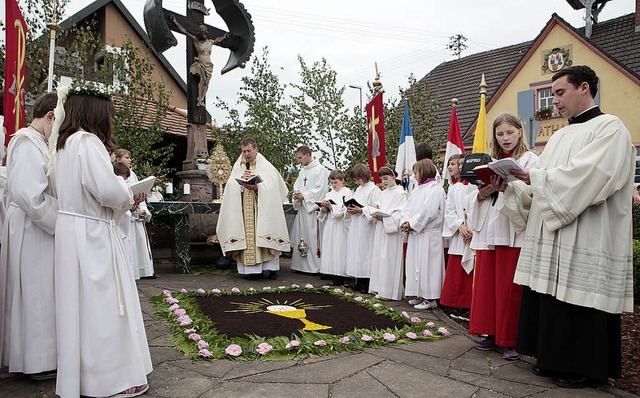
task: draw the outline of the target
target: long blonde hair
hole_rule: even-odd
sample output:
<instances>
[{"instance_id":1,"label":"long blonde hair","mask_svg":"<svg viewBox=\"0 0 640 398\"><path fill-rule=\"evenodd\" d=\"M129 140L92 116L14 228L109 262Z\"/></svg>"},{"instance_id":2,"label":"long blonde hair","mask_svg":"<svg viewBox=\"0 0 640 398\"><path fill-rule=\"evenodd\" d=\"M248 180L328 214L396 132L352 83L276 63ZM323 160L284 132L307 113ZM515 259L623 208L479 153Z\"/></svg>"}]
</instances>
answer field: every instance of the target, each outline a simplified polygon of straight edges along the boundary
<instances>
[{"instance_id":1,"label":"long blonde hair","mask_svg":"<svg viewBox=\"0 0 640 398\"><path fill-rule=\"evenodd\" d=\"M524 133L523 124L520 118L516 115L512 113L501 113L495 118L493 123L492 150L492 157L499 160L502 156L502 150L496 138L496 128L503 123L516 127L521 132L521 136L511 153L511 157L517 160L525 153L529 150L526 136Z\"/></svg>"}]
</instances>

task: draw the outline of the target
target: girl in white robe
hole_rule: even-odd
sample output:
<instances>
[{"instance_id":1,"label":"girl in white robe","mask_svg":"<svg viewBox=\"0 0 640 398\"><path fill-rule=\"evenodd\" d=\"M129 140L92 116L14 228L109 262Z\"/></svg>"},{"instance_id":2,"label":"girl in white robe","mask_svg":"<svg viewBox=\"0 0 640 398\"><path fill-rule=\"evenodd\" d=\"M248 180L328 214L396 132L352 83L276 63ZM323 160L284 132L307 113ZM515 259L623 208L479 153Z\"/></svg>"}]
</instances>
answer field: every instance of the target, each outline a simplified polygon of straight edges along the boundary
<instances>
[{"instance_id":1,"label":"girl in white robe","mask_svg":"<svg viewBox=\"0 0 640 398\"><path fill-rule=\"evenodd\" d=\"M378 298L393 300L401 300L404 292L403 282L404 276L403 260L404 258L403 247L406 235L400 231L402 211L406 204L408 195L401 185L397 185L395 172L389 166L384 166L378 172L385 189L380 193L379 210L390 215L386 217L373 216L377 220L373 247L377 249L375 254L372 258L371 273L369 292L376 293Z\"/></svg>"},{"instance_id":2,"label":"girl in white robe","mask_svg":"<svg viewBox=\"0 0 640 398\"><path fill-rule=\"evenodd\" d=\"M409 301L417 309L431 309L437 307L436 299L440 298L445 272L443 239L441 234L444 220L445 200L444 188L436 181L436 168L431 160L424 159L415 163L413 167L419 185L413 190L402 215L402 230L408 234L406 261L406 279L405 296L413 296L417 298Z\"/></svg>"},{"instance_id":3,"label":"girl in white robe","mask_svg":"<svg viewBox=\"0 0 640 398\"><path fill-rule=\"evenodd\" d=\"M148 390L146 375L152 371L152 367L137 290L124 248L116 230L117 220L133 205L145 199L143 194L133 196L125 181L114 174L107 149L113 147L111 119L114 113L112 102L94 88L80 88L78 94L72 89L64 107L65 117L58 113L62 104L56 108L56 122L63 120L57 145L58 152L54 164L54 172L59 201L59 213L56 227L55 286L58 345L58 369L56 393L63 398L76 398L81 395L103 397L120 393L130 397L142 394ZM86 126L91 132L80 130L79 125ZM85 109L90 109L92 114L88 115Z\"/></svg>"},{"instance_id":4,"label":"girl in white robe","mask_svg":"<svg viewBox=\"0 0 640 398\"><path fill-rule=\"evenodd\" d=\"M333 170L329 175L329 180L332 190L326 194L321 203L318 219L324 223L322 242L322 261L320 265L320 273L326 275L330 275L334 277L334 284L341 284L346 274L347 241L349 229L349 222L345 220L346 208L343 201L353 198L353 192L346 185L345 176L343 172L339 170Z\"/></svg>"},{"instance_id":5,"label":"girl in white robe","mask_svg":"<svg viewBox=\"0 0 640 398\"><path fill-rule=\"evenodd\" d=\"M38 98L34 104L33 121L31 125L16 132L9 143L7 160L9 204L7 211L0 257L0 357L11 373L20 372L30 374L35 379L54 378L57 365L54 286L54 234L58 208L58 204L51 182L46 173L49 156L46 140L52 131L53 113L57 100L56 93L49 93Z\"/></svg>"},{"instance_id":6,"label":"girl in white robe","mask_svg":"<svg viewBox=\"0 0 640 398\"><path fill-rule=\"evenodd\" d=\"M347 275L357 279L353 288L367 294L369 282L373 249L373 242L375 231L375 219L370 215L367 204L378 205L381 191L371 180L371 174L368 167L363 164L358 164L352 169L351 176L358 186L353 198L364 207L352 206L347 207L348 218L350 221L347 258Z\"/></svg>"}]
</instances>

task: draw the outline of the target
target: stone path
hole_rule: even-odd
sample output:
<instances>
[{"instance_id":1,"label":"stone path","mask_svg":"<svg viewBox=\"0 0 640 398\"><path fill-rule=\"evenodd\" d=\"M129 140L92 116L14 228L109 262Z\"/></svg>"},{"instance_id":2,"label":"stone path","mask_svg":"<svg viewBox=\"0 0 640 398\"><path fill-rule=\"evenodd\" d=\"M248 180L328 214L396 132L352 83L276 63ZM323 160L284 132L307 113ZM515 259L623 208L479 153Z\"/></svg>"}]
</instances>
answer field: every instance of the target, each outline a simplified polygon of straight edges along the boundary
<instances>
[{"instance_id":1,"label":"stone path","mask_svg":"<svg viewBox=\"0 0 640 398\"><path fill-rule=\"evenodd\" d=\"M483 352L473 349L473 339L441 311L416 311L405 303L396 303L394 307L446 326L454 334L449 338L433 342L424 342L365 350L359 353L342 353L338 355L280 362L240 361L221 360L192 362L173 349L167 339L168 329L162 322L155 319L148 297L158 294L164 289L177 290L202 288L207 289L236 286L241 288L313 283L318 286L321 282L313 276L291 273L287 259L283 259L279 280L247 281L238 276L204 276L171 274L171 264L160 264L157 268L159 279L138 281L140 296L154 368L149 377L150 390L142 397L155 398L271 397L293 398L338 397L361 398L426 397L549 397L553 398L576 397L631 397L635 396L606 385L580 390L568 390L557 387L548 379L532 375L530 358L512 362L504 361L497 351ZM55 381L35 382L24 376L9 374L5 367L0 372L0 398L55 398Z\"/></svg>"}]
</instances>

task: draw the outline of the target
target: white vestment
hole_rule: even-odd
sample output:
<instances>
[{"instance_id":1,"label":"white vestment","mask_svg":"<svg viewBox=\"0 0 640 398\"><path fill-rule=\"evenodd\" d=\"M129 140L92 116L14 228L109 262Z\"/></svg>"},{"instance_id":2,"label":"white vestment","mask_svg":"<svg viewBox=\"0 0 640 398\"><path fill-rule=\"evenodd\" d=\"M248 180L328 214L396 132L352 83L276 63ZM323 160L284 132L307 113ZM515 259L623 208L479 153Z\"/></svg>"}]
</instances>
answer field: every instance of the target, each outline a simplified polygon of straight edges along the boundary
<instances>
[{"instance_id":1,"label":"white vestment","mask_svg":"<svg viewBox=\"0 0 640 398\"><path fill-rule=\"evenodd\" d=\"M447 195L442 236L446 238L450 238L450 242L448 250L448 254L450 254L462 256L462 267L468 275L473 270L475 254L471 249L469 243L465 243L463 238L458 230L464 222L469 227L468 221L471 217L474 202L477 196L477 187L471 184L465 185L461 181L450 186Z\"/></svg>"},{"instance_id":2,"label":"white vestment","mask_svg":"<svg viewBox=\"0 0 640 398\"><path fill-rule=\"evenodd\" d=\"M552 136L540 158L539 169L530 170L531 185L511 183L505 193L505 206L517 227L526 230L514 281L542 294L549 294L564 302L616 314L625 311L633 312L632 237L631 197L636 161L636 152L627 129L617 116L603 114L582 123L575 123L561 129Z\"/></svg>"},{"instance_id":3,"label":"white vestment","mask_svg":"<svg viewBox=\"0 0 640 398\"><path fill-rule=\"evenodd\" d=\"M403 296L404 262L403 244L406 236L400 230L402 210L406 205L408 195L401 186L397 185L381 191L379 205L380 210L392 215L376 222L376 227L373 246L375 253L372 257L371 273L369 291L377 293L383 299L401 300Z\"/></svg>"},{"instance_id":4,"label":"white vestment","mask_svg":"<svg viewBox=\"0 0 640 398\"><path fill-rule=\"evenodd\" d=\"M323 199L328 190L328 179L329 171L315 159L308 165L302 167L294 185L294 192L300 192L305 197L301 200L293 200L293 207L297 212L293 226L292 235L293 254L291 265L292 270L310 273L318 273L321 266L321 258L322 226L317 217L317 207L315 203ZM305 257L301 256L298 247L302 238L308 246L308 251Z\"/></svg>"},{"instance_id":5,"label":"white vestment","mask_svg":"<svg viewBox=\"0 0 640 398\"><path fill-rule=\"evenodd\" d=\"M381 190L372 182L370 181L356 189L354 196L358 203L364 205L360 214L347 214L346 217L351 219L351 223L349 231L347 261L347 275L358 278L370 278L371 264L374 249L373 244L376 224L376 220L369 215L368 204L375 205L379 205L380 196Z\"/></svg>"},{"instance_id":6,"label":"white vestment","mask_svg":"<svg viewBox=\"0 0 640 398\"><path fill-rule=\"evenodd\" d=\"M258 153L254 162L250 165L252 174L260 176L263 181L257 184L258 188L257 195L252 191L245 189L237 182L235 178L241 178L246 169L246 165L242 155L236 160L229 179L225 187L216 230L223 253L236 252L234 256L238 263L238 272L242 274L256 274L266 270L275 271L279 270L279 262L278 257L280 251L290 251L290 242L284 213L283 204L286 200L288 191L285 183L280 174L275 168L262 154ZM251 200L251 204L246 206L244 204L247 199ZM248 199L246 195L251 195Z\"/></svg>"},{"instance_id":7,"label":"white vestment","mask_svg":"<svg viewBox=\"0 0 640 398\"><path fill-rule=\"evenodd\" d=\"M8 366L10 372L36 373L57 369L54 285L54 234L58 208L58 203L46 172L49 158L47 144L42 134L32 129L24 128L15 133L9 144L7 161L8 183L10 202L4 227L0 259L0 346L2 364Z\"/></svg>"},{"instance_id":8,"label":"white vestment","mask_svg":"<svg viewBox=\"0 0 640 398\"><path fill-rule=\"evenodd\" d=\"M330 212L318 212L318 219L323 222L322 259L320 266L320 273L329 275L346 276L346 265L347 241L350 221L345 220L346 207L343 202L353 197L353 192L347 187L343 187L337 191L332 190L325 195L325 200L333 200L336 204L331 206Z\"/></svg>"},{"instance_id":9,"label":"white vestment","mask_svg":"<svg viewBox=\"0 0 640 398\"><path fill-rule=\"evenodd\" d=\"M133 196L124 179L115 175L109 156L102 142L93 134L80 131L68 137L64 148L58 152L53 166L60 210L56 226L55 255L55 281L56 319L58 342L58 368L56 393L63 398L76 398L81 395L92 396L110 396L133 386L147 383L146 375L153 371L140 306L138 293L130 266L130 258L124 247L116 229L118 217L132 207Z\"/></svg>"},{"instance_id":10,"label":"white vestment","mask_svg":"<svg viewBox=\"0 0 640 398\"><path fill-rule=\"evenodd\" d=\"M402 213L402 222L408 221L410 226L414 230L408 234L406 261L406 281L405 296L415 296L430 300L440 298L445 272L443 239L442 238L442 227L444 222L445 200L444 190L438 182L434 181L417 186L412 192Z\"/></svg>"},{"instance_id":11,"label":"white vestment","mask_svg":"<svg viewBox=\"0 0 640 398\"><path fill-rule=\"evenodd\" d=\"M150 221L152 216L145 202L141 202L136 210L131 213L131 244L132 262L134 269L134 274L135 278L154 276L154 271L152 254L145 223ZM132 171L127 183L130 185L138 182L138 176ZM145 215L141 218L140 216L143 211Z\"/></svg>"}]
</instances>

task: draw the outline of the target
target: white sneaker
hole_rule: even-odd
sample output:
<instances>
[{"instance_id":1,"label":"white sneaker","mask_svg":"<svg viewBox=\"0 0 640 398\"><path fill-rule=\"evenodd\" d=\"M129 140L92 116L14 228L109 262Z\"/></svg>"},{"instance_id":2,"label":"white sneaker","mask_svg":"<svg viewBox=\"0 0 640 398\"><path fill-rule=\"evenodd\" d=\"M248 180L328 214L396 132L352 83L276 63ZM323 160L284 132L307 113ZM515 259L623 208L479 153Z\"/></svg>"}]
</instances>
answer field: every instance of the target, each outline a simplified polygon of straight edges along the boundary
<instances>
[{"instance_id":1,"label":"white sneaker","mask_svg":"<svg viewBox=\"0 0 640 398\"><path fill-rule=\"evenodd\" d=\"M419 310L423 310L432 309L437 307L437 304L435 300L431 301L427 301L425 300L420 304L414 305L414 308Z\"/></svg>"},{"instance_id":2,"label":"white sneaker","mask_svg":"<svg viewBox=\"0 0 640 398\"><path fill-rule=\"evenodd\" d=\"M413 305L415 305L423 303L424 300L417 298L416 299L412 299L408 301L408 304Z\"/></svg>"}]
</instances>

